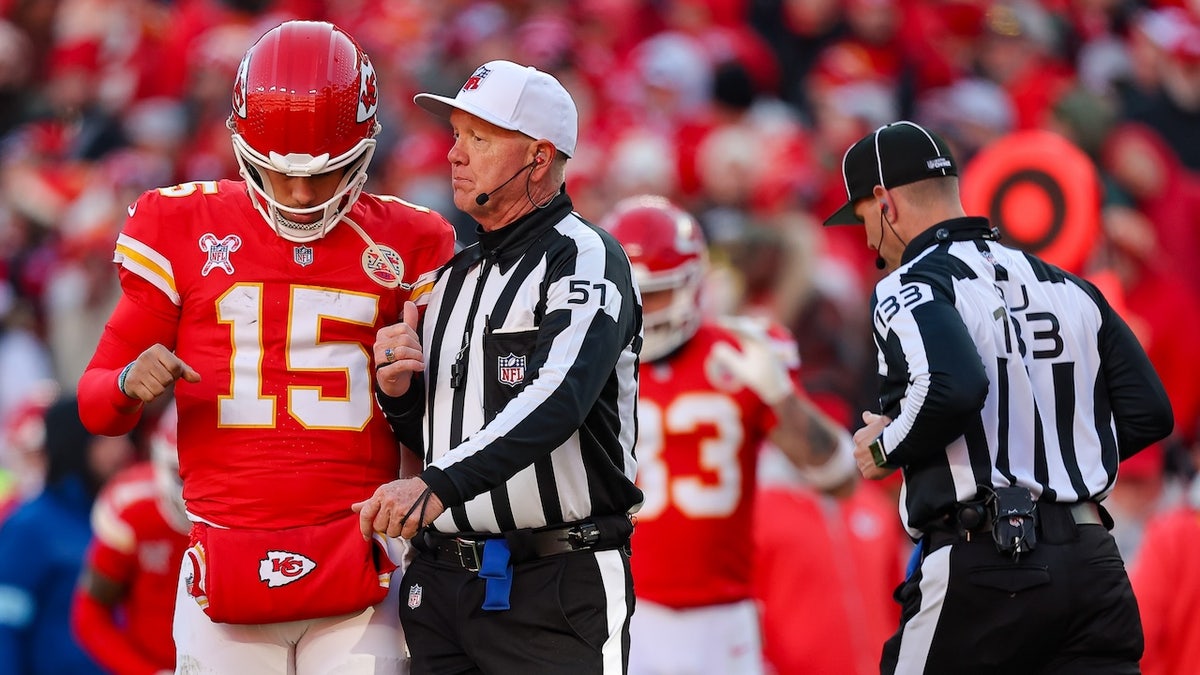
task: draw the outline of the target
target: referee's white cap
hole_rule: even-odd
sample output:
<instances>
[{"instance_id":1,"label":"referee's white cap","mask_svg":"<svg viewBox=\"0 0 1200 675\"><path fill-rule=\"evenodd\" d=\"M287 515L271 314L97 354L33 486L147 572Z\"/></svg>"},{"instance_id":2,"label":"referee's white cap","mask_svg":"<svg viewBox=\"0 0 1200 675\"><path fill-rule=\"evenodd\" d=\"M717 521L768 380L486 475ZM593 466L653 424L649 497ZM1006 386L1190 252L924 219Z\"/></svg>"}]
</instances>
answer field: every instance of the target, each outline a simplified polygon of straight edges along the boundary
<instances>
[{"instance_id":1,"label":"referee's white cap","mask_svg":"<svg viewBox=\"0 0 1200 675\"><path fill-rule=\"evenodd\" d=\"M414 102L429 112L447 119L452 109L461 110L504 129L518 131L534 139L550 141L558 152L570 157L575 153L577 138L578 112L572 97L556 78L531 66L525 66L505 60L494 60L479 66L463 85L454 98L422 92L413 97Z\"/></svg>"}]
</instances>

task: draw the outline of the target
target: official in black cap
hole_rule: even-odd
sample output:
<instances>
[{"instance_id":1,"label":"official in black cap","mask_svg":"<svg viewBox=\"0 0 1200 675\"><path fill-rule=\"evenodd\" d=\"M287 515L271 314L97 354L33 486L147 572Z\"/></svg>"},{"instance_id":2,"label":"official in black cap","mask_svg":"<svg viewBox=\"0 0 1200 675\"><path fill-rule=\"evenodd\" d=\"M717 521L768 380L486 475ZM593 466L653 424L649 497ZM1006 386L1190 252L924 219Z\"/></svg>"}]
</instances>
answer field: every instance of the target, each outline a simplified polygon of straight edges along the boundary
<instances>
[{"instance_id":1,"label":"official in black cap","mask_svg":"<svg viewBox=\"0 0 1200 675\"><path fill-rule=\"evenodd\" d=\"M901 626L883 648L881 673L1014 673L1097 674L1138 673L1143 641L1138 608L1110 528L1113 521L1101 504L1116 482L1119 462L1171 433L1174 418L1161 383L1135 336L1094 285L1026 253L998 244L999 235L985 218L967 216L960 201L956 162L942 138L915 123L900 121L879 128L850 147L842 162L848 200L825 224L865 224L867 245L879 253L878 267L889 271L877 284L871 302L873 334L879 354L879 411L863 411L864 427L855 433L855 456L863 476L875 479L903 470L900 518L917 545L908 577L895 596L902 606Z\"/></svg>"}]
</instances>

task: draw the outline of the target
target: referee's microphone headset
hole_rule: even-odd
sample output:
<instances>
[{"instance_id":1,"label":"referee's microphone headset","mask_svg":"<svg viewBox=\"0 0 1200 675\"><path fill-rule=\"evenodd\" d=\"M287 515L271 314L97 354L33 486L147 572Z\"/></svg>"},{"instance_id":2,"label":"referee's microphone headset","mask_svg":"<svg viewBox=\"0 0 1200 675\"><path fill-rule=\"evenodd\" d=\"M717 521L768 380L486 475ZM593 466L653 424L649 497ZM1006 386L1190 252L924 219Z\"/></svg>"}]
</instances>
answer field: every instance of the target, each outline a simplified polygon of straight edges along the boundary
<instances>
[{"instance_id":1,"label":"referee's microphone headset","mask_svg":"<svg viewBox=\"0 0 1200 675\"><path fill-rule=\"evenodd\" d=\"M876 248L877 254L875 265L878 270L884 270L886 267L886 260L878 253L881 246L884 235L883 225L885 217L889 209L888 203L884 202L881 204L880 235L879 242Z\"/></svg>"},{"instance_id":2,"label":"referee's microphone headset","mask_svg":"<svg viewBox=\"0 0 1200 675\"><path fill-rule=\"evenodd\" d=\"M482 206L486 204L490 199L492 194L496 193L507 185L513 180L526 170L540 164L545 160L543 154L539 154L530 162L522 167L508 179L492 190L488 192L481 192L475 199L477 205Z\"/></svg>"},{"instance_id":3,"label":"referee's microphone headset","mask_svg":"<svg viewBox=\"0 0 1200 675\"><path fill-rule=\"evenodd\" d=\"M907 246L907 244L894 229L893 221L887 219L886 216L889 211L889 206L887 202L881 203L881 218L880 225L881 233L879 243L876 250L878 251L881 246L884 235L883 228L883 223L887 222L888 227L893 233L903 246ZM877 269L882 270L886 269L886 262L881 255L877 255L875 263Z\"/></svg>"}]
</instances>

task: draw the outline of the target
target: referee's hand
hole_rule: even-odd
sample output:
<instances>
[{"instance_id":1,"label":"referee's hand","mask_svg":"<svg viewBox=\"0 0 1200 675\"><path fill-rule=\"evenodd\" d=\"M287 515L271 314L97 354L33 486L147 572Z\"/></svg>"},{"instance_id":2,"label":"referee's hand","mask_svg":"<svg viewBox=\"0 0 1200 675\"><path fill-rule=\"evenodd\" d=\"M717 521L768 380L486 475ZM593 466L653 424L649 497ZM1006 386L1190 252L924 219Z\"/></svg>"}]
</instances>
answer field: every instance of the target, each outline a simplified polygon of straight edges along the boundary
<instances>
[{"instance_id":1,"label":"referee's hand","mask_svg":"<svg viewBox=\"0 0 1200 675\"><path fill-rule=\"evenodd\" d=\"M415 303L406 300L403 310L403 321L378 329L373 349L378 387L388 396L397 397L407 392L411 383L413 372L419 372L424 370L423 354L417 332L419 313Z\"/></svg>"},{"instance_id":2,"label":"referee's hand","mask_svg":"<svg viewBox=\"0 0 1200 675\"><path fill-rule=\"evenodd\" d=\"M889 476L895 469L876 466L869 446L882 433L884 429L892 420L886 416L864 411L861 416L866 425L855 432L853 437L855 445L854 456L860 472L866 479L877 480Z\"/></svg>"},{"instance_id":3,"label":"referee's hand","mask_svg":"<svg viewBox=\"0 0 1200 675\"><path fill-rule=\"evenodd\" d=\"M351 505L351 509L360 516L360 530L365 540L369 541L375 531L391 537L402 537L409 540L416 535L421 527L432 522L445 510L443 503L420 478L397 479L379 487L370 498Z\"/></svg>"}]
</instances>

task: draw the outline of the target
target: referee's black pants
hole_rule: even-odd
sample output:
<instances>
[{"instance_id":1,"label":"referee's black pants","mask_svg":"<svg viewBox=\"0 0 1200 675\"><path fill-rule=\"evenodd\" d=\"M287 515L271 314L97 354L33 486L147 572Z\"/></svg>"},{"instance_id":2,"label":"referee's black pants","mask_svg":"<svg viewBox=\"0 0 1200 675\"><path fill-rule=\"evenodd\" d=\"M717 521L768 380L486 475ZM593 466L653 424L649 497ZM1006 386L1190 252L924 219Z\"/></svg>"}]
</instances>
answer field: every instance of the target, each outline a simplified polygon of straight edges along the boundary
<instances>
[{"instance_id":1,"label":"referee's black pants","mask_svg":"<svg viewBox=\"0 0 1200 675\"><path fill-rule=\"evenodd\" d=\"M629 623L635 603L628 555L622 549L577 551L514 564L509 610L483 610L486 581L460 565L420 551L403 576L400 592L400 617L411 656L412 675L460 675L480 673L491 675L619 675L628 671Z\"/></svg>"},{"instance_id":2,"label":"referee's black pants","mask_svg":"<svg viewBox=\"0 0 1200 675\"><path fill-rule=\"evenodd\" d=\"M884 645L881 666L882 675L985 675L989 674L1056 675L1137 675L1144 644L1138 607L1116 543L1103 524L1074 524L1069 519L1043 531L1035 551L1021 555L1018 561L998 553L988 531L931 548L929 535L922 540L923 558L918 569L896 589L895 597L902 607L901 627Z\"/></svg>"}]
</instances>

